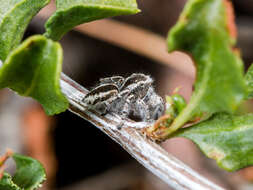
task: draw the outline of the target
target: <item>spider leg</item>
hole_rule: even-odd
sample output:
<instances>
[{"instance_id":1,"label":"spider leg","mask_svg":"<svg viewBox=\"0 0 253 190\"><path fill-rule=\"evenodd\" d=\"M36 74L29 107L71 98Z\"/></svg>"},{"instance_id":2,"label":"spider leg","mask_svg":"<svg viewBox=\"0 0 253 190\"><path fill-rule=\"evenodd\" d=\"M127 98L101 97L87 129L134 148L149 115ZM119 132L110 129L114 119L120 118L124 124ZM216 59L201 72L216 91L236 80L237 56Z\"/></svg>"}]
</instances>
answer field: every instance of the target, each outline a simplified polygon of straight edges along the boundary
<instances>
[{"instance_id":1,"label":"spider leg","mask_svg":"<svg viewBox=\"0 0 253 190\"><path fill-rule=\"evenodd\" d=\"M150 98L148 102L149 108L151 113L151 117L153 120L157 120L158 118L162 116L165 110L165 104L162 98L159 96L155 94L153 94Z\"/></svg>"},{"instance_id":2,"label":"spider leg","mask_svg":"<svg viewBox=\"0 0 253 190\"><path fill-rule=\"evenodd\" d=\"M121 112L123 114L121 114L123 118L127 118L129 116L130 110L130 101L126 100L124 106L123 104L123 108Z\"/></svg>"},{"instance_id":3,"label":"spider leg","mask_svg":"<svg viewBox=\"0 0 253 190\"><path fill-rule=\"evenodd\" d=\"M124 122L122 120L119 124L119 125L116 126L118 130L121 130L124 124Z\"/></svg>"},{"instance_id":4,"label":"spider leg","mask_svg":"<svg viewBox=\"0 0 253 190\"><path fill-rule=\"evenodd\" d=\"M128 117L130 112L131 96L129 96L129 90L125 89L127 90L122 91L117 95L117 99L114 102L113 108L118 114L124 118L127 118Z\"/></svg>"},{"instance_id":5,"label":"spider leg","mask_svg":"<svg viewBox=\"0 0 253 190\"><path fill-rule=\"evenodd\" d=\"M103 84L113 84L117 86L119 88L122 84L124 80L125 79L121 76L112 76L114 77L101 78L100 81L100 85Z\"/></svg>"},{"instance_id":6,"label":"spider leg","mask_svg":"<svg viewBox=\"0 0 253 190\"><path fill-rule=\"evenodd\" d=\"M106 114L110 111L114 101L117 99L117 96L113 96L101 102L97 102L99 103L95 104L94 109L100 113L101 115L105 115Z\"/></svg>"},{"instance_id":7,"label":"spider leg","mask_svg":"<svg viewBox=\"0 0 253 190\"><path fill-rule=\"evenodd\" d=\"M136 103L134 105L134 115L141 118L141 120L145 121L149 121L151 119L150 116L151 114L150 113L149 106L146 104L147 103L142 100L144 99L137 99Z\"/></svg>"},{"instance_id":8,"label":"spider leg","mask_svg":"<svg viewBox=\"0 0 253 190\"><path fill-rule=\"evenodd\" d=\"M116 126L118 130L120 130L124 124L124 120L129 116L130 109L129 111L129 104L126 100L121 98L122 97L117 97L112 103L111 105L110 103L110 109L109 107L110 111L111 111L119 115L120 116L122 121Z\"/></svg>"}]
</instances>

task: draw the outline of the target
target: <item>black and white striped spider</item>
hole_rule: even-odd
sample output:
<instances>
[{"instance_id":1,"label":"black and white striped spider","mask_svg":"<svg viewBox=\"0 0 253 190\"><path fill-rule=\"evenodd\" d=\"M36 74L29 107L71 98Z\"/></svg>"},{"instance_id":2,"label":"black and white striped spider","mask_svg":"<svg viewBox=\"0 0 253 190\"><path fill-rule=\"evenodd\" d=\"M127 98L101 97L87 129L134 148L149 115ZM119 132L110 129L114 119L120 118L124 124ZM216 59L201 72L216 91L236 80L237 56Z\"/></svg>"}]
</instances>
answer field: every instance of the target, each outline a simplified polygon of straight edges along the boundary
<instances>
[{"instance_id":1,"label":"black and white striped spider","mask_svg":"<svg viewBox=\"0 0 253 190\"><path fill-rule=\"evenodd\" d=\"M156 94L152 85L153 81L150 76L139 73L136 73L126 78L119 76L115 76L107 78L100 79L99 85L94 88L84 97L83 102L89 109L94 109L102 115L112 112L117 114L124 118L128 118L133 119L137 121L144 121L151 122L159 118L163 113L165 109L165 105L162 98Z\"/></svg>"}]
</instances>

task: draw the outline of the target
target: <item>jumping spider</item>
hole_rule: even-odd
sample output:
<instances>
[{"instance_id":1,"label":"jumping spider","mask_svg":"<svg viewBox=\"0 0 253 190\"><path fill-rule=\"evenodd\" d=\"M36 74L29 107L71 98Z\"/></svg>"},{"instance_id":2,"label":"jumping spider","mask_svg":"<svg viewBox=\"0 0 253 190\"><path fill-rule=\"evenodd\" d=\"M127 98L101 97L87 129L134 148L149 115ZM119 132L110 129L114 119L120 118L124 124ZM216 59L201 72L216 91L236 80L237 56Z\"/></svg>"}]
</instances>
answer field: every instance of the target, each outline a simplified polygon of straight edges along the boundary
<instances>
[{"instance_id":1,"label":"jumping spider","mask_svg":"<svg viewBox=\"0 0 253 190\"><path fill-rule=\"evenodd\" d=\"M139 73L136 73L126 78L119 76L115 76L107 78L100 79L100 83L87 94L82 100L85 105L90 109L94 109L102 115L112 112L117 114L124 118L129 118L138 121L152 122L156 120L164 113L165 107L164 101L161 97L156 94L152 85L153 81L150 76Z\"/></svg>"}]
</instances>

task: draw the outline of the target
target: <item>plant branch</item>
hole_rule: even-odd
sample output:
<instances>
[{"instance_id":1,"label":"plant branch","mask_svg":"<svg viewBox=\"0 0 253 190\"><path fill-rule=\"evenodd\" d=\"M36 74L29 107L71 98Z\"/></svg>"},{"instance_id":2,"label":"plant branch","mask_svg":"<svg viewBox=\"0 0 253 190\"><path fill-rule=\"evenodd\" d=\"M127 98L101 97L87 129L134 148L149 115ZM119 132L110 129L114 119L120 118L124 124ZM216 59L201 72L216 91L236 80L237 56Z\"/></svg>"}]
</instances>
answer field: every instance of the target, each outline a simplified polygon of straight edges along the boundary
<instances>
[{"instance_id":1,"label":"plant branch","mask_svg":"<svg viewBox=\"0 0 253 190\"><path fill-rule=\"evenodd\" d=\"M183 163L175 158L155 143L145 137L141 132L140 128L146 127L147 123L128 121L122 120L118 115L109 114L102 116L93 111L88 110L83 106L82 101L83 98L88 91L84 88L62 73L61 87L63 92L67 97L70 103L69 110L92 123L119 144L130 154L144 166L174 189L181 190L222 190L223 188L219 187L201 176ZM125 123L121 130L116 128L122 123Z\"/></svg>"}]
</instances>

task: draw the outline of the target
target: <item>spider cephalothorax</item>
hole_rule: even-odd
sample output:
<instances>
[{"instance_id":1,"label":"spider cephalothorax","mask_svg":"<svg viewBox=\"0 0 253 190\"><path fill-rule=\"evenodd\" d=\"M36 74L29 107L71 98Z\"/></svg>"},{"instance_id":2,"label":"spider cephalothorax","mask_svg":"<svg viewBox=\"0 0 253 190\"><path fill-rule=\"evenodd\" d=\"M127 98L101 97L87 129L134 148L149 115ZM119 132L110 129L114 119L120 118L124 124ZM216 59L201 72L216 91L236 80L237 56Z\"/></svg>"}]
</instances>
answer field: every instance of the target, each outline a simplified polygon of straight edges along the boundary
<instances>
[{"instance_id":1,"label":"spider cephalothorax","mask_svg":"<svg viewBox=\"0 0 253 190\"><path fill-rule=\"evenodd\" d=\"M119 76L115 76L107 78L100 79L100 83L94 88L84 97L83 101L88 108L93 109L97 111L101 114L106 114L110 112L116 113L124 118L129 118L142 121L146 121L151 122L155 120L163 114L165 108L163 99L156 94L152 85L153 81L151 77L140 73L136 73L126 78Z\"/></svg>"}]
</instances>

